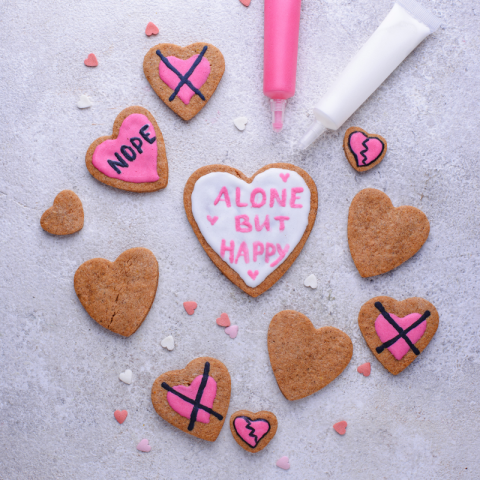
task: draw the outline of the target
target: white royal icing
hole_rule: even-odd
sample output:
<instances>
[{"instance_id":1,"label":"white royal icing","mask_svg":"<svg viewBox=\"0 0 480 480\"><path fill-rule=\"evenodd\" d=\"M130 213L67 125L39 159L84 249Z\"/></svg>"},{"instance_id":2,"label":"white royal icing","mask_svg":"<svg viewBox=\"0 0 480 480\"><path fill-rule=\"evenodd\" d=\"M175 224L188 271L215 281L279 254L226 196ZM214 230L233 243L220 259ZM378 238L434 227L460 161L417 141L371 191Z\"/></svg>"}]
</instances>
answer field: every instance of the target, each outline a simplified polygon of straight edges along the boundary
<instances>
[{"instance_id":1,"label":"white royal icing","mask_svg":"<svg viewBox=\"0 0 480 480\"><path fill-rule=\"evenodd\" d=\"M212 249L241 277L247 286L254 288L260 284L287 259L301 239L308 225L310 206L311 192L304 179L295 171L272 168L256 176L251 185L233 175L225 172L215 172L202 176L196 183L191 197L193 216L203 236ZM263 189L267 198L265 204L258 208L253 207L251 201L251 193L258 188ZM282 202L284 188L286 195L285 206L281 206L276 198L271 208L271 189L276 189ZM226 248L231 248L231 242L234 241L233 263L230 250L225 250L222 255L222 239ZM270 232L264 226L260 232L256 229L264 224L267 214L269 218ZM224 192L215 206L217 199L225 186L231 206L227 207L226 196ZM248 215L248 222L245 218L237 220L238 228L245 230L252 229L247 232L237 231L236 216ZM257 192L254 201L257 205L263 202L263 194ZM236 199L236 188L240 188L240 203L248 206L238 206ZM284 229L280 230L282 222L274 217L289 217L283 221ZM292 195L294 206L302 205L301 209L292 207ZM254 262L254 252L257 257Z\"/></svg>"}]
</instances>

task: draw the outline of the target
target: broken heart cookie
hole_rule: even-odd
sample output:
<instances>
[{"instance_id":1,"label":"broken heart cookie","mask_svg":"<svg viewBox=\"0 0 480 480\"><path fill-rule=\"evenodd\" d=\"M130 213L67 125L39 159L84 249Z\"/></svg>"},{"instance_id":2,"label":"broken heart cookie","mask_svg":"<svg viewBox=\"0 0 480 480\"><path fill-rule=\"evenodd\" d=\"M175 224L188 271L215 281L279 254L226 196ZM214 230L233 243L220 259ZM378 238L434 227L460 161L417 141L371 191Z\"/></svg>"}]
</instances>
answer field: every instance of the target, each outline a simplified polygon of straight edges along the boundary
<instances>
[{"instance_id":1,"label":"broken heart cookie","mask_svg":"<svg viewBox=\"0 0 480 480\"><path fill-rule=\"evenodd\" d=\"M113 262L100 258L92 259L84 263L77 269L74 279L74 287L78 298L89 315L102 326L125 337L132 335L139 327L147 316L155 297L158 283L159 270L157 260L151 251L145 248L133 248L124 252Z\"/></svg>"},{"instance_id":2,"label":"broken heart cookie","mask_svg":"<svg viewBox=\"0 0 480 480\"><path fill-rule=\"evenodd\" d=\"M427 346L436 332L439 322L439 315L435 307L429 302L421 298L415 297L402 301L397 301L391 297L381 296L372 299L363 305L359 313L358 321L360 329L371 351L384 367L391 373L395 375L401 372L413 362Z\"/></svg>"},{"instance_id":3,"label":"broken heart cookie","mask_svg":"<svg viewBox=\"0 0 480 480\"><path fill-rule=\"evenodd\" d=\"M271 321L268 332L268 349L271 365L279 387L285 397L289 400L297 400L313 394L327 385L340 375L349 363L353 352L353 346L350 337L339 329L329 326L316 329L306 315L292 310L285 310L275 315Z\"/></svg>"},{"instance_id":4,"label":"broken heart cookie","mask_svg":"<svg viewBox=\"0 0 480 480\"><path fill-rule=\"evenodd\" d=\"M112 135L100 137L91 144L86 153L86 165L91 175L104 184L123 190L135 192L150 192L165 188L168 182L168 165L163 137L160 129L151 113L143 107L135 106L124 109L117 117L114 123Z\"/></svg>"},{"instance_id":5,"label":"broken heart cookie","mask_svg":"<svg viewBox=\"0 0 480 480\"><path fill-rule=\"evenodd\" d=\"M413 256L422 246L428 238L430 227L429 222L425 214L417 208L409 206L394 207L390 199L386 194L379 190L368 188L359 192L354 198L349 209L348 222L348 242L353 261L361 276L365 278L382 274L394 269Z\"/></svg>"},{"instance_id":6,"label":"broken heart cookie","mask_svg":"<svg viewBox=\"0 0 480 480\"><path fill-rule=\"evenodd\" d=\"M79 197L72 190L63 190L54 198L53 206L44 212L40 221L41 227L47 232L54 235L68 235L76 232L82 229L84 224L84 213L82 203Z\"/></svg>"},{"instance_id":7,"label":"broken heart cookie","mask_svg":"<svg viewBox=\"0 0 480 480\"><path fill-rule=\"evenodd\" d=\"M381 135L371 135L364 130L358 127L350 127L345 133L343 146L345 154L351 166L358 172L365 172L375 167L382 161L386 154L387 150L387 142Z\"/></svg>"},{"instance_id":8,"label":"broken heart cookie","mask_svg":"<svg viewBox=\"0 0 480 480\"><path fill-rule=\"evenodd\" d=\"M264 449L270 442L276 433L278 425L277 417L272 413L267 411L262 411L255 413L246 410L242 410L234 413L230 418L230 428L235 441L244 449L249 452L255 453Z\"/></svg>"},{"instance_id":9,"label":"broken heart cookie","mask_svg":"<svg viewBox=\"0 0 480 480\"><path fill-rule=\"evenodd\" d=\"M215 91L223 75L225 68L225 62L222 53L214 45L203 43L195 43L183 48L173 44L165 43L152 47L145 56L143 66L145 75L155 92L168 107L183 119L187 121L194 117L206 104Z\"/></svg>"},{"instance_id":10,"label":"broken heart cookie","mask_svg":"<svg viewBox=\"0 0 480 480\"><path fill-rule=\"evenodd\" d=\"M316 184L304 170L286 163L277 163L265 166L249 178L237 169L222 165L211 165L200 168L189 178L184 191L184 204L188 219L199 241L212 261L228 279L252 297L256 297L272 287L287 271L301 252L315 221L318 204Z\"/></svg>"},{"instance_id":11,"label":"broken heart cookie","mask_svg":"<svg viewBox=\"0 0 480 480\"><path fill-rule=\"evenodd\" d=\"M175 370L163 374L156 379L152 387L151 397L154 408L161 417L172 425L187 433L199 438L210 441L215 441L224 423L230 401L231 385L230 375L224 364L218 360L208 357L201 357L192 361L182 370Z\"/></svg>"}]
</instances>

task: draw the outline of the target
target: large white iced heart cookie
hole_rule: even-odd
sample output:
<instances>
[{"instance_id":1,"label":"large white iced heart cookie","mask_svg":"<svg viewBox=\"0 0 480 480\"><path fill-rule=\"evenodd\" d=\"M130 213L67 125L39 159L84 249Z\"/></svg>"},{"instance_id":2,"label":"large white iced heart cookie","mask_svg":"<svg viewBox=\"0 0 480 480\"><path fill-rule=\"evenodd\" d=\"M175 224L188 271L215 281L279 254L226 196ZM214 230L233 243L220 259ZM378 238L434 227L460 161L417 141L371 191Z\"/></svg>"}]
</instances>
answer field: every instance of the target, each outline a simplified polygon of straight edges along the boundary
<instances>
[{"instance_id":1,"label":"large white iced heart cookie","mask_svg":"<svg viewBox=\"0 0 480 480\"><path fill-rule=\"evenodd\" d=\"M221 165L211 165L197 170L190 178L185 188L184 201L188 218L196 234L207 253L221 271L234 283L247 293L255 297L267 290L284 274L296 259L309 235L315 219L318 201L316 187L310 176L303 170L288 164L269 164L249 179L234 168Z\"/></svg>"}]
</instances>

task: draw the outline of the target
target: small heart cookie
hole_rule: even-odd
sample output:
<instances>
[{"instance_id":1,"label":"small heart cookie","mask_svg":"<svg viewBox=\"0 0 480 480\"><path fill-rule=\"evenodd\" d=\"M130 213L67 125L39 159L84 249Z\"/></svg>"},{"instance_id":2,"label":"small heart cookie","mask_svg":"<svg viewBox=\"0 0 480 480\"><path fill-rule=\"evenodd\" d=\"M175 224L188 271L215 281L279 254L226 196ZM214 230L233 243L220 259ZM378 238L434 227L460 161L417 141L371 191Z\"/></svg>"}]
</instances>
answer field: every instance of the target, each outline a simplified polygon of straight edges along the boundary
<instances>
[{"instance_id":1,"label":"small heart cookie","mask_svg":"<svg viewBox=\"0 0 480 480\"><path fill-rule=\"evenodd\" d=\"M100 137L92 143L87 151L85 161L90 174L99 181L107 185L123 190L135 192L150 192L165 188L168 182L168 165L163 137L161 132L152 114L143 107L135 106L124 109L117 117L113 125L112 135Z\"/></svg>"},{"instance_id":2,"label":"small heart cookie","mask_svg":"<svg viewBox=\"0 0 480 480\"><path fill-rule=\"evenodd\" d=\"M271 365L279 387L285 397L289 400L298 400L314 393L326 386L342 373L350 361L353 351L353 345L349 336L340 330L333 327L322 327L317 330L306 316L293 310L285 310L275 315L270 323L268 334L268 349Z\"/></svg>"},{"instance_id":3,"label":"small heart cookie","mask_svg":"<svg viewBox=\"0 0 480 480\"><path fill-rule=\"evenodd\" d=\"M234 413L230 418L230 428L235 441L246 451L254 453L261 451L267 446L275 435L277 430L278 424L277 418L273 413L266 411L262 411L255 413L246 410L242 410Z\"/></svg>"},{"instance_id":4,"label":"small heart cookie","mask_svg":"<svg viewBox=\"0 0 480 480\"><path fill-rule=\"evenodd\" d=\"M410 365L427 346L435 334L439 324L439 315L433 304L419 297L413 297L400 302L390 297L380 296L370 300L363 305L359 313L358 321L361 332L373 354L390 373L397 375Z\"/></svg>"},{"instance_id":5,"label":"small heart cookie","mask_svg":"<svg viewBox=\"0 0 480 480\"><path fill-rule=\"evenodd\" d=\"M418 252L427 239L430 231L430 224L425 214L417 208L409 206L394 207L390 199L386 194L379 190L368 188L359 192L354 198L350 206L348 218L348 242L353 261L361 276L365 278L382 274L390 271L402 264Z\"/></svg>"},{"instance_id":6,"label":"small heart cookie","mask_svg":"<svg viewBox=\"0 0 480 480\"><path fill-rule=\"evenodd\" d=\"M125 337L132 335L140 326L146 317L154 300L157 288L159 272L157 260L151 251L145 248L133 248L124 252L113 262L100 258L95 258L84 263L77 269L74 279L74 287L78 298L89 315L102 326Z\"/></svg>"},{"instance_id":7,"label":"small heart cookie","mask_svg":"<svg viewBox=\"0 0 480 480\"><path fill-rule=\"evenodd\" d=\"M41 227L47 232L54 235L67 235L72 234L82 229L84 224L84 213L82 203L79 197L72 190L63 190L55 197L53 206L44 212L40 221Z\"/></svg>"},{"instance_id":8,"label":"small heart cookie","mask_svg":"<svg viewBox=\"0 0 480 480\"><path fill-rule=\"evenodd\" d=\"M168 107L183 119L187 121L194 117L207 103L215 91L223 75L225 68L225 62L222 53L214 45L203 43L195 43L183 48L179 46L167 43L157 45L151 48L145 56L143 66L145 76L155 92Z\"/></svg>"},{"instance_id":9,"label":"small heart cookie","mask_svg":"<svg viewBox=\"0 0 480 480\"><path fill-rule=\"evenodd\" d=\"M381 135L371 135L364 130L358 127L350 127L345 133L343 146L345 154L351 166L358 172L365 172L375 167L382 161L386 154L387 150L387 142Z\"/></svg>"},{"instance_id":10,"label":"small heart cookie","mask_svg":"<svg viewBox=\"0 0 480 480\"><path fill-rule=\"evenodd\" d=\"M230 374L223 363L213 358L207 357L201 357L192 361L182 370L175 370L163 374L156 379L152 387L151 399L156 412L166 421L183 431L199 438L210 441L215 441L224 423L230 401L231 385Z\"/></svg>"}]
</instances>

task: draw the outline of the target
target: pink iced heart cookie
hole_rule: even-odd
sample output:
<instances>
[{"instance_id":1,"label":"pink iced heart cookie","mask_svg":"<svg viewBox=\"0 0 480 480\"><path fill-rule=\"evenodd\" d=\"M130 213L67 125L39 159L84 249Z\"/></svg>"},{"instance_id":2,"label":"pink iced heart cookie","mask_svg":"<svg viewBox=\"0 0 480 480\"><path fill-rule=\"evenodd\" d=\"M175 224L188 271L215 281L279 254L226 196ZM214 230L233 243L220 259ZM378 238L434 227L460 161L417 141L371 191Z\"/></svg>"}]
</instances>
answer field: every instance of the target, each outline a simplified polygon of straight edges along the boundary
<instances>
[{"instance_id":1,"label":"pink iced heart cookie","mask_svg":"<svg viewBox=\"0 0 480 480\"><path fill-rule=\"evenodd\" d=\"M117 410L114 412L114 416L118 423L121 424L124 422L127 417L128 413L126 410L121 411Z\"/></svg>"},{"instance_id":2,"label":"pink iced heart cookie","mask_svg":"<svg viewBox=\"0 0 480 480\"><path fill-rule=\"evenodd\" d=\"M86 164L89 171L96 179L108 185L124 190L139 192L146 192L153 191L166 187L168 180L168 167L164 143L162 134L155 120L148 110L141 107L129 107L121 112L116 118L111 136L100 137L91 144L86 155Z\"/></svg>"},{"instance_id":3,"label":"pink iced heart cookie","mask_svg":"<svg viewBox=\"0 0 480 480\"><path fill-rule=\"evenodd\" d=\"M193 301L186 301L188 302L184 302L183 305L185 310L188 315L193 315L197 307L197 303Z\"/></svg>"},{"instance_id":4,"label":"pink iced heart cookie","mask_svg":"<svg viewBox=\"0 0 480 480\"><path fill-rule=\"evenodd\" d=\"M226 313L222 313L219 318L216 319L216 323L220 326L225 327L229 327L231 323L229 317Z\"/></svg>"},{"instance_id":5,"label":"pink iced heart cookie","mask_svg":"<svg viewBox=\"0 0 480 480\"><path fill-rule=\"evenodd\" d=\"M276 416L270 412L264 411L253 413L246 410L241 410L232 415L230 421L230 426L233 437L241 447L247 451L255 453L266 447L276 433L278 424Z\"/></svg>"},{"instance_id":6,"label":"pink iced heart cookie","mask_svg":"<svg viewBox=\"0 0 480 480\"><path fill-rule=\"evenodd\" d=\"M344 147L345 153L349 162L354 169L360 172L367 171L380 163L386 154L387 146L386 140L382 137L378 135L370 135L364 130L358 127L350 127L345 134L344 141Z\"/></svg>"}]
</instances>

